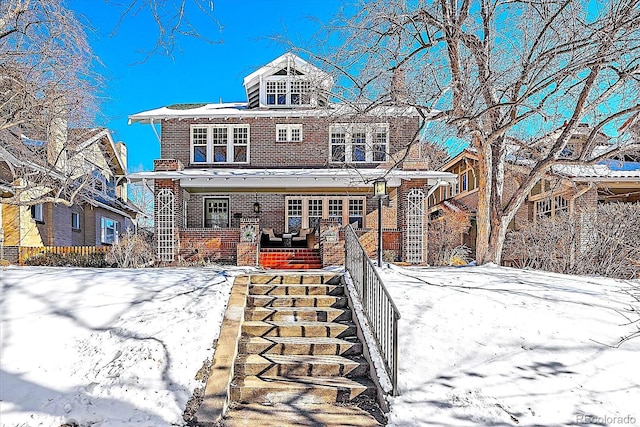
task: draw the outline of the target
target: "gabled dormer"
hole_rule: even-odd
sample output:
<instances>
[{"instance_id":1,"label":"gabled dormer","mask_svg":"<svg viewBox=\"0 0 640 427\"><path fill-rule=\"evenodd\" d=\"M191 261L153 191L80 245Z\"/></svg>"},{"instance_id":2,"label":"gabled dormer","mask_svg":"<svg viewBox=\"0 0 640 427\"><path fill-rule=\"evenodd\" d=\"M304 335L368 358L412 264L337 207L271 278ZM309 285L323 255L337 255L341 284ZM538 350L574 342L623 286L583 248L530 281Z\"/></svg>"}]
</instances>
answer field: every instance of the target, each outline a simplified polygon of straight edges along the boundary
<instances>
[{"instance_id":1,"label":"gabled dormer","mask_svg":"<svg viewBox=\"0 0 640 427\"><path fill-rule=\"evenodd\" d=\"M333 82L332 76L291 53L286 53L270 63L262 67L244 78L244 84L249 108L306 108L326 105Z\"/></svg>"}]
</instances>

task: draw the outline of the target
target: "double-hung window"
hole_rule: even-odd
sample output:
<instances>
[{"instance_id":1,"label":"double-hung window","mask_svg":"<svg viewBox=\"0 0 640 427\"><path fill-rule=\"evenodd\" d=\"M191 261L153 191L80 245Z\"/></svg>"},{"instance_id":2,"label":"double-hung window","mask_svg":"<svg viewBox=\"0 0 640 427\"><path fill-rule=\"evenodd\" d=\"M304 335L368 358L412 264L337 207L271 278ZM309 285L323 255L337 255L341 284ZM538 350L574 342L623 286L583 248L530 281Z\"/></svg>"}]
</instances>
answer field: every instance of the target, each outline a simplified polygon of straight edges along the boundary
<instances>
[{"instance_id":1,"label":"double-hung window","mask_svg":"<svg viewBox=\"0 0 640 427\"><path fill-rule=\"evenodd\" d=\"M302 124L276 124L276 142L302 142Z\"/></svg>"},{"instance_id":2,"label":"double-hung window","mask_svg":"<svg viewBox=\"0 0 640 427\"><path fill-rule=\"evenodd\" d=\"M217 125L193 125L191 128L191 163L248 163L249 159L250 130L248 125L228 124L230 125L215 124Z\"/></svg>"},{"instance_id":3,"label":"double-hung window","mask_svg":"<svg viewBox=\"0 0 640 427\"><path fill-rule=\"evenodd\" d=\"M337 124L330 126L329 134L330 136L330 161L334 163L379 163L387 160L388 146L388 128L387 124L373 124L369 125L361 124Z\"/></svg>"},{"instance_id":4,"label":"double-hung window","mask_svg":"<svg viewBox=\"0 0 640 427\"><path fill-rule=\"evenodd\" d=\"M117 243L118 239L119 226L118 222L112 219L105 217L101 217L101 242L105 244L112 244Z\"/></svg>"}]
</instances>

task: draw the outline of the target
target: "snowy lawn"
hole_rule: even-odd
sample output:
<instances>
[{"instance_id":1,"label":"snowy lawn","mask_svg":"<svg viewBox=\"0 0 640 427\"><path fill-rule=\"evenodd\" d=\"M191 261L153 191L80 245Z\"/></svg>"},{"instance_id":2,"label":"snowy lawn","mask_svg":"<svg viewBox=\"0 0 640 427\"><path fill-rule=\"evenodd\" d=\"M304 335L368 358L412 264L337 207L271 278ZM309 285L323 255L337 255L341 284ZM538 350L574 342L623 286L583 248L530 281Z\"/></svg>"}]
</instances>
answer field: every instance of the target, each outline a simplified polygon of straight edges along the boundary
<instances>
[{"instance_id":1,"label":"snowy lawn","mask_svg":"<svg viewBox=\"0 0 640 427\"><path fill-rule=\"evenodd\" d=\"M162 426L182 423L182 413L194 389L202 384L194 379L204 360L211 357L234 277L242 271L238 268L158 269L124 270L26 267L0 269L1 298L0 303L1 335L0 374L0 421L2 426L58 426L65 422L76 422L83 426Z\"/></svg>"},{"instance_id":2,"label":"snowy lawn","mask_svg":"<svg viewBox=\"0 0 640 427\"><path fill-rule=\"evenodd\" d=\"M379 270L402 315L399 328L399 396L391 400L390 426L432 426L518 425L524 426L579 425L640 425L640 336L612 349L622 337L638 332L640 313L640 282L523 271L493 266L454 268L432 268L412 269L393 267Z\"/></svg>"},{"instance_id":3,"label":"snowy lawn","mask_svg":"<svg viewBox=\"0 0 640 427\"><path fill-rule=\"evenodd\" d=\"M493 266L439 269L390 267L379 270L401 312L400 335L400 396L391 400L390 426L554 425L608 425L640 423L640 337L613 348L620 338L638 331L638 282L521 271ZM182 412L194 389L202 384L193 378L205 359L211 357L213 341L217 335L234 276L243 272L242 268L120 270L21 268L0 269L1 294L0 419L2 426L56 426L74 420L81 426L182 425Z\"/></svg>"}]
</instances>

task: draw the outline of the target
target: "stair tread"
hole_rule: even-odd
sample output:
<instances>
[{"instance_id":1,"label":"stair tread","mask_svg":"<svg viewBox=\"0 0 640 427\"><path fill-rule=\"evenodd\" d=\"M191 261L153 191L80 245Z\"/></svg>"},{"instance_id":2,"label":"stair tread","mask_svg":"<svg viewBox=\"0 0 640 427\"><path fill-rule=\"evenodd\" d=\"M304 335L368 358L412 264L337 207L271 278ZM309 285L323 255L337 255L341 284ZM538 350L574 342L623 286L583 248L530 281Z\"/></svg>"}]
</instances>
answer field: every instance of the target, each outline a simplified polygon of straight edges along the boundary
<instances>
[{"instance_id":1,"label":"stair tread","mask_svg":"<svg viewBox=\"0 0 640 427\"><path fill-rule=\"evenodd\" d=\"M332 364L355 365L361 365L365 362L353 360L339 355L292 355L264 354L260 355L256 354L251 354L249 355L240 355L241 359L246 363L270 363L268 362L279 364Z\"/></svg>"},{"instance_id":2,"label":"stair tread","mask_svg":"<svg viewBox=\"0 0 640 427\"><path fill-rule=\"evenodd\" d=\"M365 378L351 378L332 376L315 376L311 377L307 376L247 376L242 379L242 387L265 388L275 388L288 389L295 388L299 389L318 388L329 388L333 389L337 388L341 389L345 388L366 389L374 387L373 381Z\"/></svg>"},{"instance_id":3,"label":"stair tread","mask_svg":"<svg viewBox=\"0 0 640 427\"><path fill-rule=\"evenodd\" d=\"M350 311L349 309L338 308L330 307L292 307L271 306L267 307L248 307L248 310L256 312L316 312L320 311L329 312L334 312L334 313Z\"/></svg>"},{"instance_id":4,"label":"stair tread","mask_svg":"<svg viewBox=\"0 0 640 427\"><path fill-rule=\"evenodd\" d=\"M249 337L249 340L258 342L261 341L290 344L311 344L315 343L322 344L356 344L355 339L354 341L346 340L342 338L330 337L284 337L271 336L267 337Z\"/></svg>"},{"instance_id":5,"label":"stair tread","mask_svg":"<svg viewBox=\"0 0 640 427\"><path fill-rule=\"evenodd\" d=\"M264 320L260 321L248 320L244 321L244 325L253 326L272 326L279 327L294 326L296 327L303 326L344 327L352 327L356 325L352 322L345 321L335 322L303 321L280 321Z\"/></svg>"}]
</instances>

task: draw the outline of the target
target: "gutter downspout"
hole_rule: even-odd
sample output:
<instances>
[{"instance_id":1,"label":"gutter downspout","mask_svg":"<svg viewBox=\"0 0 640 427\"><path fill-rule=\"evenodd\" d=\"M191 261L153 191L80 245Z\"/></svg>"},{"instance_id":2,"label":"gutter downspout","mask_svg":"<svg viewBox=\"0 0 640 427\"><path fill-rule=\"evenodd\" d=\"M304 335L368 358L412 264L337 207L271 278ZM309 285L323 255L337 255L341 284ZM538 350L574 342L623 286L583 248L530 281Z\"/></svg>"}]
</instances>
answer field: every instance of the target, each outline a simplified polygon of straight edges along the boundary
<instances>
[{"instance_id":1,"label":"gutter downspout","mask_svg":"<svg viewBox=\"0 0 640 427\"><path fill-rule=\"evenodd\" d=\"M593 188L594 188L594 183L589 181L589 185L581 190L571 197L570 212L571 215L575 214L575 201L580 197ZM577 252L578 252L581 245L582 225L582 216L580 219L580 232L578 235L577 247L575 247L571 250L570 257L570 268L573 269L575 265L575 261Z\"/></svg>"}]
</instances>

